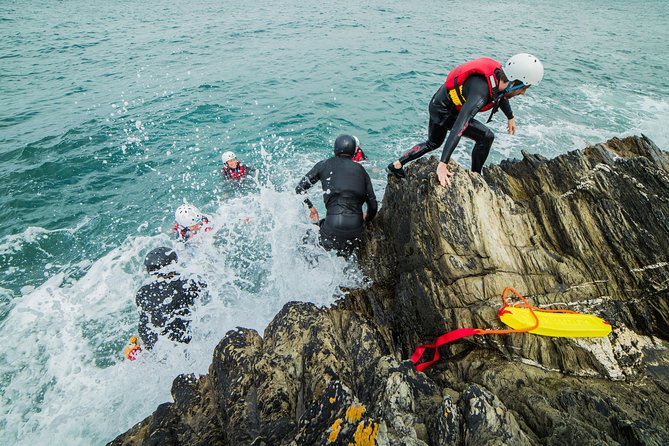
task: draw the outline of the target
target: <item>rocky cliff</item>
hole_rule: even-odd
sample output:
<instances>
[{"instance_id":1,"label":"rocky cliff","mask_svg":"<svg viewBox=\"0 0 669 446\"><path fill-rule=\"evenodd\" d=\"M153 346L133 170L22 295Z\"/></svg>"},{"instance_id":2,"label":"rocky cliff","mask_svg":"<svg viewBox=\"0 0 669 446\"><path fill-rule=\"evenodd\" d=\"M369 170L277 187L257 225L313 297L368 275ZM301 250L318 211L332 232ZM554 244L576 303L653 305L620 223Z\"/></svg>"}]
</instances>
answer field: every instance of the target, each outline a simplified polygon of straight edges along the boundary
<instances>
[{"instance_id":1,"label":"rocky cliff","mask_svg":"<svg viewBox=\"0 0 669 446\"><path fill-rule=\"evenodd\" d=\"M372 281L370 288L354 290L329 309L306 303L288 303L261 335L245 328L230 332L218 344L207 376L178 376L172 387L174 402L163 404L149 417L110 443L114 445L165 444L214 445L400 445L669 444L669 157L644 136L613 140L551 159L525 153L521 161L507 161L485 170L483 177L454 165L453 188L438 188L435 175L436 159L420 159L408 168L408 179L389 182L381 213L369 229L360 264ZM614 331L606 338L550 338L525 333L470 337L441 348L442 360L422 374L407 359L417 345L433 341L440 334L459 327L504 328L497 318L502 289L514 286L535 305L594 313L610 322Z\"/></svg>"}]
</instances>

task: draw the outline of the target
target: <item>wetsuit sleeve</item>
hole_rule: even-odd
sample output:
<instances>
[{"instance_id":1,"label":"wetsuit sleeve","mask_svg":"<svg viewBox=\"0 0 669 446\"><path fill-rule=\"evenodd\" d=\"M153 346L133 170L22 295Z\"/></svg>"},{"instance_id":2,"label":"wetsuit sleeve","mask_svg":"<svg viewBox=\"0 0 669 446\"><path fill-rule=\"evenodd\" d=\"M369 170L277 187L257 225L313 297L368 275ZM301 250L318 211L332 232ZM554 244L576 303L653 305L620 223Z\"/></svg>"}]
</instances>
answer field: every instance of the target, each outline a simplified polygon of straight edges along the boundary
<instances>
[{"instance_id":1,"label":"wetsuit sleeve","mask_svg":"<svg viewBox=\"0 0 669 446\"><path fill-rule=\"evenodd\" d=\"M304 194L315 183L320 180L320 172L323 161L321 161L314 166L302 179L297 186L295 190L296 194ZM313 206L312 202L306 197L304 201L310 209Z\"/></svg>"},{"instance_id":2,"label":"wetsuit sleeve","mask_svg":"<svg viewBox=\"0 0 669 446\"><path fill-rule=\"evenodd\" d=\"M447 138L442 152L441 161L445 163L449 162L452 153L459 142L462 135L470 122L483 106L487 104L490 100L487 82L484 78L477 76L472 76L466 80L463 86L463 91L466 101L459 112L456 120Z\"/></svg>"},{"instance_id":3,"label":"wetsuit sleeve","mask_svg":"<svg viewBox=\"0 0 669 446\"><path fill-rule=\"evenodd\" d=\"M366 221L368 222L372 220L376 216L378 208L378 204L371 182L371 180L367 172L365 170L365 180L367 211Z\"/></svg>"},{"instance_id":4,"label":"wetsuit sleeve","mask_svg":"<svg viewBox=\"0 0 669 446\"><path fill-rule=\"evenodd\" d=\"M196 281L195 279L190 279L186 282L183 282L182 290L173 300L178 308L188 308L194 305L195 301L199 298L204 286L204 283L200 281Z\"/></svg>"},{"instance_id":5,"label":"wetsuit sleeve","mask_svg":"<svg viewBox=\"0 0 669 446\"><path fill-rule=\"evenodd\" d=\"M139 311L139 323L138 327L139 335L142 341L142 347L150 350L155 344L157 340L157 335L151 327L150 315L145 306L151 307L151 302L145 295L147 291L143 288L136 294L136 301ZM149 312L154 309L148 308Z\"/></svg>"},{"instance_id":6,"label":"wetsuit sleeve","mask_svg":"<svg viewBox=\"0 0 669 446\"><path fill-rule=\"evenodd\" d=\"M513 119L514 117L510 102L507 98L501 98L499 104L499 109L504 113L508 120Z\"/></svg>"}]
</instances>

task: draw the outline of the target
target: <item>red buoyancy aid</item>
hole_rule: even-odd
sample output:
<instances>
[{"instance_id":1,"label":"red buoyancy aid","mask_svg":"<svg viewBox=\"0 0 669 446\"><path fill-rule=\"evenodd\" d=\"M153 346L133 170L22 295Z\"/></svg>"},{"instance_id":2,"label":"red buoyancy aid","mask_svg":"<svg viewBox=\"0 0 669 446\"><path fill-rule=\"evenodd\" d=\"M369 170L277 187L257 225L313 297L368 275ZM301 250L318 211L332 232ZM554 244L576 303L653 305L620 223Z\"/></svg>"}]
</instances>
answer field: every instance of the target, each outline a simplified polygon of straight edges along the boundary
<instances>
[{"instance_id":1,"label":"red buoyancy aid","mask_svg":"<svg viewBox=\"0 0 669 446\"><path fill-rule=\"evenodd\" d=\"M181 226L176 222L172 229L176 234L177 240L187 241L192 236L191 231L186 227ZM209 225L209 221L207 217L203 215L201 219L202 225L200 229L204 232L208 232L211 230L211 226Z\"/></svg>"},{"instance_id":2,"label":"red buoyancy aid","mask_svg":"<svg viewBox=\"0 0 669 446\"><path fill-rule=\"evenodd\" d=\"M223 173L226 177L235 180L243 179L246 175L245 166L239 162L237 169L232 169L226 166L222 167Z\"/></svg>"},{"instance_id":3,"label":"red buoyancy aid","mask_svg":"<svg viewBox=\"0 0 669 446\"><path fill-rule=\"evenodd\" d=\"M465 63L457 67L450 72L446 78L445 85L452 101L458 111L459 111L466 100L462 95L462 87L466 79L473 74L478 74L482 75L486 78L488 85L491 100L478 111L486 111L493 107L493 101L499 83L494 71L502 67L500 63L490 58L480 58Z\"/></svg>"},{"instance_id":4,"label":"red buoyancy aid","mask_svg":"<svg viewBox=\"0 0 669 446\"><path fill-rule=\"evenodd\" d=\"M366 159L366 156L362 150L360 146L357 146L354 155L352 156L352 160L356 162L358 162L362 161Z\"/></svg>"}]
</instances>

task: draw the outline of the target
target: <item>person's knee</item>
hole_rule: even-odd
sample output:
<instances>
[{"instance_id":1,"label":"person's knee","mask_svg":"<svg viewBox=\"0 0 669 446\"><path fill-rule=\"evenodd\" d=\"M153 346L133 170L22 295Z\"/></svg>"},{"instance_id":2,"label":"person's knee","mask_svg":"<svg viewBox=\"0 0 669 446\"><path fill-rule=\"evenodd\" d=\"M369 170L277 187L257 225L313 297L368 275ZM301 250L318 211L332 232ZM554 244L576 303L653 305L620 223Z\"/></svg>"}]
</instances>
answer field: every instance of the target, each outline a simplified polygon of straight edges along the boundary
<instances>
[{"instance_id":1,"label":"person's knee","mask_svg":"<svg viewBox=\"0 0 669 446\"><path fill-rule=\"evenodd\" d=\"M475 141L473 152L473 156L478 157L486 157L488 154L493 143L495 138L494 134L490 129L486 129Z\"/></svg>"},{"instance_id":2,"label":"person's knee","mask_svg":"<svg viewBox=\"0 0 669 446\"><path fill-rule=\"evenodd\" d=\"M486 130L481 140L481 145L485 147L488 151L494 142L495 136L491 129L486 129Z\"/></svg>"},{"instance_id":3,"label":"person's knee","mask_svg":"<svg viewBox=\"0 0 669 446\"><path fill-rule=\"evenodd\" d=\"M480 173L484 164L489 154L492 145L494 140L494 134L490 129L486 129L480 137L476 139L476 143L472 152L472 171Z\"/></svg>"}]
</instances>

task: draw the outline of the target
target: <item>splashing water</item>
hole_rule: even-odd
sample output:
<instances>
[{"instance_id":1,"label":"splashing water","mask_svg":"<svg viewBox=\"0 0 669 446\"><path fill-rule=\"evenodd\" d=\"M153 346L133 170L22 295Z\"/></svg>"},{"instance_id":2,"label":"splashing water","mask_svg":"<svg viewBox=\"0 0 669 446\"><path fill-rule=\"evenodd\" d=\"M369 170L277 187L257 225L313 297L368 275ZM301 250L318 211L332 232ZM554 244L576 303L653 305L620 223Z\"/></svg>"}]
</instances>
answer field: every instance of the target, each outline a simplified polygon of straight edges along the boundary
<instances>
[{"instance_id":1,"label":"splashing water","mask_svg":"<svg viewBox=\"0 0 669 446\"><path fill-rule=\"evenodd\" d=\"M663 2L596 1L579 4L579 14L567 14L574 6L564 1L516 1L494 33L455 32L466 22L469 30L490 28L489 13L500 6L493 2L468 2L446 9L429 2L332 2L310 5L298 1L239 3L158 1L155 8L142 8L128 1L95 3L67 0L52 8L20 0L0 6L3 111L0 120L0 331L0 444L96 444L108 442L170 399L171 381L180 373L206 373L214 347L227 331L241 325L261 331L286 301L302 300L325 306L341 295L340 287L367 285L357 268L304 240L312 226L293 187L316 161L330 156L333 141L339 133L357 134L369 159L365 163L380 201L387 180L382 167L426 137L427 103L451 68L475 56L503 60L515 52L532 52L543 60L547 73L541 85L511 103L519 126L516 136L506 135L504 117L497 116L489 125L497 137L486 165L519 156L522 149L550 157L613 137L644 133L665 149L669 146L666 29L668 14ZM182 276L198 275L208 284L207 291L192 314L193 341L186 346L163 342L134 362L122 361L122 349L138 325L135 293L148 278L141 263L147 251L162 245L177 247ZM211 217L214 229L189 246L177 245L169 233L175 208L186 199ZM256 178L239 188L220 182L220 153L232 149L242 161L257 169ZM452 159L469 168L472 143L462 140ZM426 18L439 25L426 30ZM322 213L322 200L313 200Z\"/></svg>"},{"instance_id":2,"label":"splashing water","mask_svg":"<svg viewBox=\"0 0 669 446\"><path fill-rule=\"evenodd\" d=\"M123 244L93 263L81 278L68 281L65 273L55 274L40 286L25 293L5 319L1 330L6 347L0 356L0 375L4 378L3 403L15 402L2 425L4 440L13 444L18 438L25 442L44 444L55 435L67 439L69 444L107 441L151 412L157 405L170 399L169 391L173 378L180 373L207 373L214 347L227 331L239 326L261 330L286 302L294 300L310 301L320 305L331 304L341 293L340 287L361 286L363 278L356 266L301 240L311 225L305 221L299 198L290 192L281 192L261 186L257 191L223 201L211 216L214 230L196 236L190 245L176 244L182 276L198 276L208 284L206 296L194 307L192 324L193 340L188 346L162 341L150 352L143 352L139 360L132 362L122 360L122 350L127 340L137 329L137 312L134 302L135 293L147 278L143 271L143 255L158 245L176 246L167 236L129 236ZM105 406L105 418L117 421L100 426L100 406ZM29 231L25 239L32 237L35 231Z\"/></svg>"}]
</instances>

